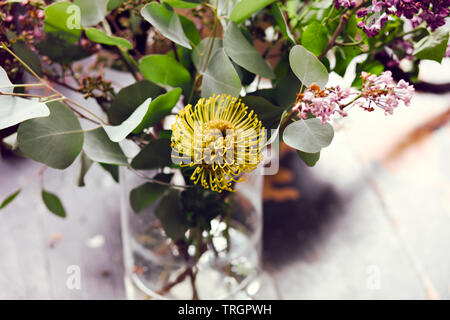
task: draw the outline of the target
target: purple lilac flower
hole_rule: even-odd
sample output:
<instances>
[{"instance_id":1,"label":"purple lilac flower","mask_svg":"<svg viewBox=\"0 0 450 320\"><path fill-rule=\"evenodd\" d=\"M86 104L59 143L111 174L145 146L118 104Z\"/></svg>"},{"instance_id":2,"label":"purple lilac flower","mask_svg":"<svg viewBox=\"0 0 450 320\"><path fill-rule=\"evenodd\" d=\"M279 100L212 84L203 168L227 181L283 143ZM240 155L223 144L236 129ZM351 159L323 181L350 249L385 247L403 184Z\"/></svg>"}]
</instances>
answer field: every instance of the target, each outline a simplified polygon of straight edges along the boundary
<instances>
[{"instance_id":1,"label":"purple lilac flower","mask_svg":"<svg viewBox=\"0 0 450 320\"><path fill-rule=\"evenodd\" d=\"M356 5L356 1L354 0L335 0L335 5L337 9L340 9L341 7L346 8L352 8Z\"/></svg>"},{"instance_id":2,"label":"purple lilac flower","mask_svg":"<svg viewBox=\"0 0 450 320\"><path fill-rule=\"evenodd\" d=\"M426 22L427 26L433 31L445 24L445 19L450 15L450 0L424 0L420 1L414 0L372 0L371 5L358 11L357 16L363 19L358 25L366 32L368 36L376 36L387 21L387 15L395 15L399 17L404 17L409 20L414 28L423 22Z\"/></svg>"},{"instance_id":3,"label":"purple lilac flower","mask_svg":"<svg viewBox=\"0 0 450 320\"><path fill-rule=\"evenodd\" d=\"M374 111L376 107L380 108L387 114L392 114L395 108L402 104L409 106L414 93L414 87L404 80L395 83L389 70L378 76L363 72L361 76L363 80L363 85L361 91L353 90L349 88L333 87L322 89L315 84L311 85L305 92L298 95L297 102L293 109L297 113L299 118L306 119L309 113L320 119L324 123L330 120L333 115L338 114L343 117L348 116L345 109L349 106L356 106L368 111Z\"/></svg>"}]
</instances>

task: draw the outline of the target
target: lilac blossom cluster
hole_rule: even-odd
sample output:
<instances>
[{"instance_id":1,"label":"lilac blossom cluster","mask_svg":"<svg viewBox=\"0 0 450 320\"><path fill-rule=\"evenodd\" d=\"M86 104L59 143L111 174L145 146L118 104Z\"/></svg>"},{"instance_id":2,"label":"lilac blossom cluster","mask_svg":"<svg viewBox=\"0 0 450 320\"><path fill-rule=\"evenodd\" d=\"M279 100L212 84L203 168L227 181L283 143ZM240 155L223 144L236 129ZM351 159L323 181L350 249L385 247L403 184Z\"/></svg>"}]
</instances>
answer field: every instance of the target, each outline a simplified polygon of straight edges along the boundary
<instances>
[{"instance_id":1,"label":"lilac blossom cluster","mask_svg":"<svg viewBox=\"0 0 450 320\"><path fill-rule=\"evenodd\" d=\"M316 117L320 118L323 123L329 121L333 115L347 116L345 108L352 106L359 107L367 111L374 111L376 107L380 108L387 114L392 114L394 109L402 103L407 106L409 106L414 93L414 87L404 80L395 83L389 70L378 76L363 72L361 76L363 83L361 91L353 90L349 88L333 87L322 89L315 84L311 85L305 92L298 95L296 104L293 108L293 111L298 113L298 117L302 119L306 119L309 113Z\"/></svg>"},{"instance_id":2,"label":"lilac blossom cluster","mask_svg":"<svg viewBox=\"0 0 450 320\"><path fill-rule=\"evenodd\" d=\"M335 5L337 9L344 8L352 8L356 5L356 1L354 0L335 0Z\"/></svg>"},{"instance_id":3,"label":"lilac blossom cluster","mask_svg":"<svg viewBox=\"0 0 450 320\"><path fill-rule=\"evenodd\" d=\"M377 35L387 22L389 15L395 15L399 17L404 17L410 21L414 28L425 21L428 27L433 31L445 24L445 19L450 15L450 0L424 0L420 1L414 0L372 0L371 5L358 11L357 16L363 20L359 22L358 26L363 29L366 34L371 37ZM350 1L337 0L335 4L338 8Z\"/></svg>"}]
</instances>

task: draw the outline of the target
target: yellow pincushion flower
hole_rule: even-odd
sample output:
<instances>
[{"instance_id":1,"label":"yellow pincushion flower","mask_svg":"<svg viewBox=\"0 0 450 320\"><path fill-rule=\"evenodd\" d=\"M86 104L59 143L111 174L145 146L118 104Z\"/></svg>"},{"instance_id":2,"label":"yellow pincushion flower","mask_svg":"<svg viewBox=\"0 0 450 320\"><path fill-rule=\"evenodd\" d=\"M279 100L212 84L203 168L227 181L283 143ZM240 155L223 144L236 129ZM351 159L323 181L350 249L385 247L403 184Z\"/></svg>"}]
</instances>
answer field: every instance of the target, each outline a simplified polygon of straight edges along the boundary
<instances>
[{"instance_id":1,"label":"yellow pincushion flower","mask_svg":"<svg viewBox=\"0 0 450 320\"><path fill-rule=\"evenodd\" d=\"M176 121L172 126L172 159L176 160L182 166L196 167L190 178L196 185L199 181L203 187L218 192L222 192L222 190L233 191L232 187L234 182L243 181L241 174L255 169L262 159L261 150L263 146L265 135L265 130L254 111L249 111L247 106L235 97L223 95L215 95L208 99L200 99L194 107L188 105L176 116Z\"/></svg>"}]
</instances>

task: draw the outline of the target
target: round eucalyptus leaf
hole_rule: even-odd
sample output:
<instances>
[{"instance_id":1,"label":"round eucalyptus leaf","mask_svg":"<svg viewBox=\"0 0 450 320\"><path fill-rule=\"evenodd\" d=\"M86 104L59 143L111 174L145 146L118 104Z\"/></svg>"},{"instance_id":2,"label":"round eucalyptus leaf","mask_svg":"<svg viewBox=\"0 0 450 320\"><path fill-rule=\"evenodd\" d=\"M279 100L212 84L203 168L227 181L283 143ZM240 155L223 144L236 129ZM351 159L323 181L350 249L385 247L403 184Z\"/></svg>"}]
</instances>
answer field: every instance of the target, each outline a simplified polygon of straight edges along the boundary
<instances>
[{"instance_id":1,"label":"round eucalyptus leaf","mask_svg":"<svg viewBox=\"0 0 450 320\"><path fill-rule=\"evenodd\" d=\"M224 49L228 56L235 62L242 67L265 78L273 79L275 76L267 61L265 61L256 49L248 41L237 26L236 24L230 23L224 34Z\"/></svg>"},{"instance_id":2,"label":"round eucalyptus leaf","mask_svg":"<svg viewBox=\"0 0 450 320\"><path fill-rule=\"evenodd\" d=\"M28 120L20 124L18 131L18 141L20 150L28 157L56 169L64 169L70 166L76 158L82 149L84 137L83 131L76 116L67 106L60 102L52 102L47 104L51 114L47 117Z\"/></svg>"},{"instance_id":3,"label":"round eucalyptus leaf","mask_svg":"<svg viewBox=\"0 0 450 320\"><path fill-rule=\"evenodd\" d=\"M208 98L214 94L227 94L235 97L239 96L241 89L241 83L238 75L230 60L226 55L224 49L218 49L210 61L202 80L202 97Z\"/></svg>"},{"instance_id":4,"label":"round eucalyptus leaf","mask_svg":"<svg viewBox=\"0 0 450 320\"><path fill-rule=\"evenodd\" d=\"M291 50L289 56L290 67L294 73L305 86L309 86L314 83L318 84L320 87L324 87L328 81L328 73L326 68L319 60L315 55L300 45L295 45Z\"/></svg>"},{"instance_id":5,"label":"round eucalyptus leaf","mask_svg":"<svg viewBox=\"0 0 450 320\"><path fill-rule=\"evenodd\" d=\"M81 11L81 22L84 27L88 27L93 26L101 22L105 18L107 11L108 0L75 0L74 3L80 7Z\"/></svg>"},{"instance_id":6,"label":"round eucalyptus leaf","mask_svg":"<svg viewBox=\"0 0 450 320\"><path fill-rule=\"evenodd\" d=\"M192 49L188 39L185 34L182 25L178 16L175 12L171 6L166 3L159 4L156 2L152 2L144 6L141 10L141 14L143 18L149 22L164 36L170 40L180 45L189 49Z\"/></svg>"},{"instance_id":7,"label":"round eucalyptus leaf","mask_svg":"<svg viewBox=\"0 0 450 320\"><path fill-rule=\"evenodd\" d=\"M128 165L127 157L126 157L118 143L112 142L103 128L100 127L93 130L87 131L85 133L85 142L83 148L84 151L89 158L100 163L120 165Z\"/></svg>"},{"instance_id":8,"label":"round eucalyptus leaf","mask_svg":"<svg viewBox=\"0 0 450 320\"><path fill-rule=\"evenodd\" d=\"M283 141L288 145L298 150L308 153L317 153L323 148L328 146L333 141L334 133L332 126L327 123L323 124L319 119L315 118L304 120L299 120L292 123L286 127L283 133Z\"/></svg>"}]
</instances>

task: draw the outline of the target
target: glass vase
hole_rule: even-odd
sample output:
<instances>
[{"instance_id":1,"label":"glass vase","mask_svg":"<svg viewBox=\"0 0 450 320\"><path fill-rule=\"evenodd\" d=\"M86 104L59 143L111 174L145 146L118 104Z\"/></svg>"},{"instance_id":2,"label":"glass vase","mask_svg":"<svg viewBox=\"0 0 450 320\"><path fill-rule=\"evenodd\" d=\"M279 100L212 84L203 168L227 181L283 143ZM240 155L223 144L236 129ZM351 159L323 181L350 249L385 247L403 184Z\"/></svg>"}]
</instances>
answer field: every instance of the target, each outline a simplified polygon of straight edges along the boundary
<instances>
[{"instance_id":1,"label":"glass vase","mask_svg":"<svg viewBox=\"0 0 450 320\"><path fill-rule=\"evenodd\" d=\"M259 289L259 276L261 265L262 203L262 176L255 172L248 174L245 180L236 184L236 191L221 195L218 200L208 204L212 213L219 206L226 205L224 212L207 220L209 224L196 234L196 229L189 229L183 239L196 238L195 245L186 241L175 241L167 236L162 224L156 213L162 197L138 213L135 213L130 202L130 194L132 190L150 181L155 172L147 171L134 171L128 168L121 168L120 173L121 195L121 219L125 273L125 286L128 299L240 299L251 298ZM187 193L190 197L181 197L181 201L197 202L205 209L201 199L195 199L197 192L187 191L186 186L172 185L167 187L166 193L176 190L182 194ZM189 214L195 215L197 210L194 206ZM202 188L196 186L190 188Z\"/></svg>"}]
</instances>

